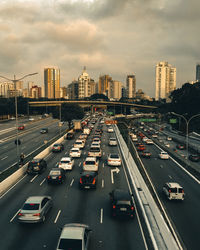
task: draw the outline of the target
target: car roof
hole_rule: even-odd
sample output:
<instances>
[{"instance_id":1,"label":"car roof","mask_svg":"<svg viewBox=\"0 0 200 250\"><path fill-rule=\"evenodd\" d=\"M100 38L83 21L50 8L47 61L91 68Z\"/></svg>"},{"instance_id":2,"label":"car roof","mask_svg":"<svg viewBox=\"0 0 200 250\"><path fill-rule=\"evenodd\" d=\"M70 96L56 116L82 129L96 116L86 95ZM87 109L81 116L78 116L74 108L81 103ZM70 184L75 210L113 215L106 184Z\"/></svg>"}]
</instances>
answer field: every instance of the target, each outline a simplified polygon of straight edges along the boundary
<instances>
[{"instance_id":1,"label":"car roof","mask_svg":"<svg viewBox=\"0 0 200 250\"><path fill-rule=\"evenodd\" d=\"M80 148L76 148L74 147L70 149L73 150L80 151Z\"/></svg>"},{"instance_id":2,"label":"car roof","mask_svg":"<svg viewBox=\"0 0 200 250\"><path fill-rule=\"evenodd\" d=\"M85 161L96 161L96 157L86 157Z\"/></svg>"},{"instance_id":3,"label":"car roof","mask_svg":"<svg viewBox=\"0 0 200 250\"><path fill-rule=\"evenodd\" d=\"M31 196L27 198L26 203L39 203L46 197L48 196Z\"/></svg>"},{"instance_id":4,"label":"car roof","mask_svg":"<svg viewBox=\"0 0 200 250\"><path fill-rule=\"evenodd\" d=\"M167 182L169 183L165 183L171 188L182 188L182 186L180 186L180 184L173 182Z\"/></svg>"},{"instance_id":5,"label":"car roof","mask_svg":"<svg viewBox=\"0 0 200 250\"><path fill-rule=\"evenodd\" d=\"M72 223L70 224L65 224L62 231L60 238L77 239L83 239L83 234L85 229L90 227L88 227L88 226L84 224Z\"/></svg>"},{"instance_id":6,"label":"car roof","mask_svg":"<svg viewBox=\"0 0 200 250\"><path fill-rule=\"evenodd\" d=\"M120 200L130 200L131 197L128 191L121 189L114 189L113 191L114 197L115 199Z\"/></svg>"},{"instance_id":7,"label":"car roof","mask_svg":"<svg viewBox=\"0 0 200 250\"><path fill-rule=\"evenodd\" d=\"M71 160L71 158L69 157L63 157L63 159L62 157L60 161L64 161Z\"/></svg>"}]
</instances>

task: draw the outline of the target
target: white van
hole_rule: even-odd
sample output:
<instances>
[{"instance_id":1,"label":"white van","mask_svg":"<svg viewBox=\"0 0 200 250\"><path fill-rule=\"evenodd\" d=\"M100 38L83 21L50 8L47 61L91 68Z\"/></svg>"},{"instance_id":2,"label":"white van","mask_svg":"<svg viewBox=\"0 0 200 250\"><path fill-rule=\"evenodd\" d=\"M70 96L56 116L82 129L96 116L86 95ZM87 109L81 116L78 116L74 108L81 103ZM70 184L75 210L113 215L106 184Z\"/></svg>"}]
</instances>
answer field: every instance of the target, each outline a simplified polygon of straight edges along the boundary
<instances>
[{"instance_id":1,"label":"white van","mask_svg":"<svg viewBox=\"0 0 200 250\"><path fill-rule=\"evenodd\" d=\"M182 185L181 187L178 183L174 183L170 182L171 183L165 183L165 185L163 187L163 192L167 197L170 200L184 200L185 195Z\"/></svg>"}]
</instances>

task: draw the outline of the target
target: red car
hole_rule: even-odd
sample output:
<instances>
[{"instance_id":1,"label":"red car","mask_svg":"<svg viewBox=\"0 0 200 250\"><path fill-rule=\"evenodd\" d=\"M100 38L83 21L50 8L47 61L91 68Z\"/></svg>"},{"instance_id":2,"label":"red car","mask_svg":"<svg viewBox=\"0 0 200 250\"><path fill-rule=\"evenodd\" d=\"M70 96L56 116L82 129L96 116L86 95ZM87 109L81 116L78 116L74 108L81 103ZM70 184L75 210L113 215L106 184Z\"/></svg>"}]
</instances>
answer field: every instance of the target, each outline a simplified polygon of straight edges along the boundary
<instances>
[{"instance_id":1,"label":"red car","mask_svg":"<svg viewBox=\"0 0 200 250\"><path fill-rule=\"evenodd\" d=\"M142 154L143 157L146 158L150 158L151 157L151 153L148 151L143 151Z\"/></svg>"},{"instance_id":2,"label":"red car","mask_svg":"<svg viewBox=\"0 0 200 250\"><path fill-rule=\"evenodd\" d=\"M20 125L19 127L18 125L18 130L24 130L25 128L25 126L24 125Z\"/></svg>"},{"instance_id":3,"label":"red car","mask_svg":"<svg viewBox=\"0 0 200 250\"><path fill-rule=\"evenodd\" d=\"M137 145L139 146L137 147L138 151L142 151L146 149L144 145L143 144L139 144L141 145Z\"/></svg>"}]
</instances>

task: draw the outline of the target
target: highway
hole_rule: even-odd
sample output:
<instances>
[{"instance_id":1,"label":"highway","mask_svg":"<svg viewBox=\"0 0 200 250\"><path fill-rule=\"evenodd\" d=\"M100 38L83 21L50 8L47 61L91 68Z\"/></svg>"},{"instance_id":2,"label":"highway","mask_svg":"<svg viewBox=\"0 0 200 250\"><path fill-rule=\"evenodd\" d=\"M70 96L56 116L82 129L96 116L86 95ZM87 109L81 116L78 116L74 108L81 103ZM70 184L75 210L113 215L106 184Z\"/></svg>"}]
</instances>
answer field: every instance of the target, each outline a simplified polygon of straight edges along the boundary
<instances>
[{"instance_id":1,"label":"highway","mask_svg":"<svg viewBox=\"0 0 200 250\"><path fill-rule=\"evenodd\" d=\"M125 220L115 219L111 218L110 212L109 193L113 188L123 188L128 190L127 180L124 172L124 168L120 166L120 172L114 175L114 183L111 182L111 176L110 172L111 168L107 166L106 161L108 152L118 152L118 147L112 147L108 146L108 139L115 135L106 132L106 127L104 124L104 131L102 137L102 146L103 156L100 161L100 165L98 177L98 184L96 190L79 190L78 186L78 182L83 161L87 155L91 142L91 134L86 142L86 146L80 159L75 159L75 165L73 170L66 173L66 181L61 185L47 185L46 178L49 171L64 155L68 155L71 148L75 140L65 140L64 144L65 148L63 152L59 153L51 153L47 158L48 168L43 174L34 176L26 176L15 186L7 193L0 198L0 203L1 215L0 220L1 226L0 230L1 238L1 249L6 250L13 249L18 250L55 249L62 228L64 224L73 222L89 224L92 230L90 250L98 249L107 250L120 250L124 249L128 250L137 249L152 249L146 246L146 241L143 235L143 231L140 222L137 212L135 218ZM16 218L18 212L26 198L32 195L45 195L49 195L53 198L54 206L47 217L45 222L41 224L19 224ZM38 136L38 130L30 136L29 141L33 138ZM40 135L39 140L43 140L42 135Z\"/></svg>"},{"instance_id":2,"label":"highway","mask_svg":"<svg viewBox=\"0 0 200 250\"><path fill-rule=\"evenodd\" d=\"M21 119L19 123L25 125L25 129L18 132L18 137L22 143L19 145L19 154L23 152L25 156L29 154L36 149L45 143L45 141L48 141L59 133L58 120L54 120L51 118L47 118L45 119L41 119L30 121L27 119ZM16 135L16 128L15 121L11 121L0 124L0 145L1 149L0 154L0 170L1 172L11 166L18 161L17 156L17 146L15 145ZM48 127L49 131L47 134L41 134L40 131L42 127ZM61 132L67 128L67 124L65 124L61 128Z\"/></svg>"},{"instance_id":3,"label":"highway","mask_svg":"<svg viewBox=\"0 0 200 250\"><path fill-rule=\"evenodd\" d=\"M139 153L145 169L150 177L151 180L162 203L175 229L179 235L186 249L193 249L191 250L199 249L200 242L200 238L197 236L199 231L200 212L200 204L199 200L200 194L200 181L185 171L183 167L175 161L171 156L169 160L163 160L158 157L158 155L161 150L156 144L152 145L145 145L147 151L151 152L152 155L150 159L142 158L141 153ZM162 188L165 182L176 182L183 186L186 195L184 201L170 201L163 195ZM167 136L160 138L162 145L169 144L174 148L174 142L165 141ZM133 142L130 143L133 145Z\"/></svg>"}]
</instances>

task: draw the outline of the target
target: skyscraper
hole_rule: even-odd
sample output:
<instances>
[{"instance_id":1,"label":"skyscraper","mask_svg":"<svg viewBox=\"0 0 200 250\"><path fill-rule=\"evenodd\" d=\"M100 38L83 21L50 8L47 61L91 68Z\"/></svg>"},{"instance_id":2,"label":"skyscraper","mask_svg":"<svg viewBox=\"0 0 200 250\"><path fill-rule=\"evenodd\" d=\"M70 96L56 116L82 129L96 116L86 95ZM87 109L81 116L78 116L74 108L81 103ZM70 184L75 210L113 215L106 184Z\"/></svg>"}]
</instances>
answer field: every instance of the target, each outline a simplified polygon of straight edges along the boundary
<instances>
[{"instance_id":1,"label":"skyscraper","mask_svg":"<svg viewBox=\"0 0 200 250\"><path fill-rule=\"evenodd\" d=\"M47 98L53 99L57 98L60 98L60 69L56 68L45 68L44 71L44 78L45 96Z\"/></svg>"},{"instance_id":2,"label":"skyscraper","mask_svg":"<svg viewBox=\"0 0 200 250\"><path fill-rule=\"evenodd\" d=\"M172 67L173 66L167 63L169 62L159 62L156 66L156 83L155 96L155 100L166 99L167 99L172 91L176 89L176 68Z\"/></svg>"},{"instance_id":3,"label":"skyscraper","mask_svg":"<svg viewBox=\"0 0 200 250\"><path fill-rule=\"evenodd\" d=\"M121 82L112 80L113 81L109 81L108 84L108 91L107 95L109 99L113 99L118 100L122 97L122 84Z\"/></svg>"},{"instance_id":4,"label":"skyscraper","mask_svg":"<svg viewBox=\"0 0 200 250\"><path fill-rule=\"evenodd\" d=\"M94 80L90 78L88 73L86 71L86 67L84 67L82 74L79 76L78 81L79 85L78 86L78 94L79 98L83 98L88 97L94 94L95 92L95 84Z\"/></svg>"},{"instance_id":5,"label":"skyscraper","mask_svg":"<svg viewBox=\"0 0 200 250\"><path fill-rule=\"evenodd\" d=\"M196 67L196 81L200 82L200 64L197 64Z\"/></svg>"},{"instance_id":6,"label":"skyscraper","mask_svg":"<svg viewBox=\"0 0 200 250\"><path fill-rule=\"evenodd\" d=\"M126 80L127 96L129 98L135 98L136 96L136 79L135 75L128 75Z\"/></svg>"},{"instance_id":7,"label":"skyscraper","mask_svg":"<svg viewBox=\"0 0 200 250\"><path fill-rule=\"evenodd\" d=\"M113 81L112 80L112 76L111 78L109 75L103 75L99 77L99 83L98 92L99 94L103 94L107 96L108 96L108 90L109 82Z\"/></svg>"}]
</instances>

